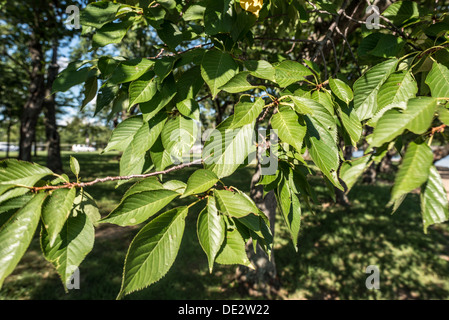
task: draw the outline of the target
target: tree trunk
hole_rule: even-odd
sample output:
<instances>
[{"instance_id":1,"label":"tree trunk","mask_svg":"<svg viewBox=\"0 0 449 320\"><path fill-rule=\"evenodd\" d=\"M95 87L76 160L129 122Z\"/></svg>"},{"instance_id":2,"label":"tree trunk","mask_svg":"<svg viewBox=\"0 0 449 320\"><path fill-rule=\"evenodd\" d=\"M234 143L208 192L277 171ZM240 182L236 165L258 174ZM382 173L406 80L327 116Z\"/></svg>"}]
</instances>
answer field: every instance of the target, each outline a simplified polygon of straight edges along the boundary
<instances>
[{"instance_id":1,"label":"tree trunk","mask_svg":"<svg viewBox=\"0 0 449 320\"><path fill-rule=\"evenodd\" d=\"M337 204L347 207L349 207L351 204L347 196L347 189L346 185L343 180L339 178L339 183L343 186L345 190L343 191L335 187L334 186L335 191L336 199ZM340 143L341 147L343 150L344 159L347 160L351 160L352 156L353 148L352 146L344 146L344 142L343 139L340 139Z\"/></svg>"},{"instance_id":2,"label":"tree trunk","mask_svg":"<svg viewBox=\"0 0 449 320\"><path fill-rule=\"evenodd\" d=\"M271 252L271 257L268 257L266 253L258 245L255 253L254 251L253 244L249 243L246 249L250 260L256 269L252 270L245 267L238 267L236 274L237 280L245 291L251 295L258 296L271 297L274 295L278 295L278 291L280 286L277 275L273 249ZM273 190L271 191L263 198L263 185L255 186L261 177L261 165L258 164L257 169L252 178L251 185L251 196L258 208L262 210L269 219L271 231L274 237L275 229L275 223L277 203Z\"/></svg>"},{"instance_id":3,"label":"tree trunk","mask_svg":"<svg viewBox=\"0 0 449 320\"><path fill-rule=\"evenodd\" d=\"M45 88L43 67L45 63L43 51L38 35L33 31L31 38L29 47L31 59L31 69L29 93L29 97L22 110L21 119L19 151L19 160L30 161L32 160L32 146L36 133L36 126L45 96Z\"/></svg>"},{"instance_id":4,"label":"tree trunk","mask_svg":"<svg viewBox=\"0 0 449 320\"><path fill-rule=\"evenodd\" d=\"M6 154L6 158L9 158L10 145L11 139L11 132L12 122L11 117L8 122L7 131L7 139Z\"/></svg>"},{"instance_id":5,"label":"tree trunk","mask_svg":"<svg viewBox=\"0 0 449 320\"><path fill-rule=\"evenodd\" d=\"M54 39L52 47L52 62L48 69L46 88L47 86L46 94L47 98L44 103L44 112L45 116L44 121L46 133L47 147L47 167L51 170L57 173L62 173L63 169L60 151L60 137L57 129L56 118L56 107L55 94L51 95L51 89L54 81L57 76L59 68L57 61L58 40Z\"/></svg>"}]
</instances>

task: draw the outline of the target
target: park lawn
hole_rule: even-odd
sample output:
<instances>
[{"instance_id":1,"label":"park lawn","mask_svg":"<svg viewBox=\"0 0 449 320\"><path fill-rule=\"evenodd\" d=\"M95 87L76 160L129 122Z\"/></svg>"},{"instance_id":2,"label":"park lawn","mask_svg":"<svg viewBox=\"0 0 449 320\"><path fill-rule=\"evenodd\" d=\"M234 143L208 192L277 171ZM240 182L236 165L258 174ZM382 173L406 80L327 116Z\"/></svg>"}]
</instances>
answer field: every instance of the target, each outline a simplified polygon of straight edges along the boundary
<instances>
[{"instance_id":1,"label":"park lawn","mask_svg":"<svg viewBox=\"0 0 449 320\"><path fill-rule=\"evenodd\" d=\"M314 206L314 213L303 211L298 253L288 239L288 233L280 218L277 224L277 232L275 236L275 259L281 284L278 299L449 299L449 223L429 228L427 236L423 231L417 194L410 194L397 212L391 216L391 209L385 206L389 199L390 183L380 182L373 186L357 184L349 195L352 205L349 209L334 205L318 177L311 180L316 185L321 203ZM65 293L58 277L50 264L42 256L37 235L14 272L6 280L0 292L0 299L115 299L120 287L124 258L129 244L139 227L122 228L104 224L97 229L95 246L80 267L81 288ZM233 281L236 267L216 265L211 275L208 270L206 257L198 243L196 232L196 217L202 208L200 204L192 207L188 217L180 252L170 271L162 280L148 288L125 297L125 299L253 299ZM118 174L118 154L96 155L80 153L75 155L81 164L81 176L85 180ZM114 208L129 184L116 188L116 183L106 183L87 190L96 200L103 216ZM232 177L225 179L225 183L249 192L249 180L255 168L245 167ZM380 290L368 290L365 285L365 268L370 265L377 265L380 271ZM171 173L165 178L186 181L195 168L187 168L181 172ZM186 199L173 201L169 208L188 203ZM63 160L67 171L70 153L63 153ZM41 154L35 159L37 163L45 164L45 156Z\"/></svg>"}]
</instances>

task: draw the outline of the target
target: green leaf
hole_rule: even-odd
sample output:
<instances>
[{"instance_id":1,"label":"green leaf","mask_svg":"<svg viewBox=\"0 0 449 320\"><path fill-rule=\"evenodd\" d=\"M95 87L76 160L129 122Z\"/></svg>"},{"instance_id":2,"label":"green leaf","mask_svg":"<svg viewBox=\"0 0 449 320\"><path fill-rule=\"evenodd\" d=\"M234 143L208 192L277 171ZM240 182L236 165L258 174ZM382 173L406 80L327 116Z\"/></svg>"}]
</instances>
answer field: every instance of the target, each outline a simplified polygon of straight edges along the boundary
<instances>
[{"instance_id":1,"label":"green leaf","mask_svg":"<svg viewBox=\"0 0 449 320\"><path fill-rule=\"evenodd\" d=\"M117 85L106 82L101 87L99 91L97 96L95 110L94 115L96 115L103 109L111 105L116 97L116 96L119 91L119 87Z\"/></svg>"},{"instance_id":2,"label":"green leaf","mask_svg":"<svg viewBox=\"0 0 449 320\"><path fill-rule=\"evenodd\" d=\"M71 156L70 157L70 167L73 174L75 174L76 177L78 177L80 172L80 166L78 161L75 157Z\"/></svg>"},{"instance_id":3,"label":"green leaf","mask_svg":"<svg viewBox=\"0 0 449 320\"><path fill-rule=\"evenodd\" d=\"M389 34L381 34L381 36L375 47L371 51L367 52L372 55L377 57L388 58L394 57L398 55L405 44L405 41L399 37Z\"/></svg>"},{"instance_id":4,"label":"green leaf","mask_svg":"<svg viewBox=\"0 0 449 320\"><path fill-rule=\"evenodd\" d=\"M447 125L448 127L449 125L449 111L446 107L442 106L438 106L437 109L438 118L442 123Z\"/></svg>"},{"instance_id":5,"label":"green leaf","mask_svg":"<svg viewBox=\"0 0 449 320\"><path fill-rule=\"evenodd\" d=\"M124 85L123 87L124 90L119 90L117 94L114 98L112 102L111 109L106 119L107 121L111 121L117 114L118 113L122 113L126 111L126 110L130 110L129 103L129 96L128 92L124 91L126 89Z\"/></svg>"},{"instance_id":6,"label":"green leaf","mask_svg":"<svg viewBox=\"0 0 449 320\"><path fill-rule=\"evenodd\" d=\"M299 200L296 195L292 193L288 184L288 183L285 177L280 184L276 193L277 202L284 220L289 231L295 250L298 250L297 243L299 233L300 229L301 217L301 208Z\"/></svg>"},{"instance_id":7,"label":"green leaf","mask_svg":"<svg viewBox=\"0 0 449 320\"><path fill-rule=\"evenodd\" d=\"M187 182L187 186L185 191L181 198L187 197L187 196L204 192L208 190L214 186L219 180L215 173L209 170L205 169L198 169L190 176Z\"/></svg>"},{"instance_id":8,"label":"green leaf","mask_svg":"<svg viewBox=\"0 0 449 320\"><path fill-rule=\"evenodd\" d=\"M42 213L42 219L45 228L48 234L48 240L51 247L53 246L58 235L61 231L72 209L76 194L76 188L72 188L70 189L62 189L54 190L51 194L46 200L43 206Z\"/></svg>"},{"instance_id":9,"label":"green leaf","mask_svg":"<svg viewBox=\"0 0 449 320\"><path fill-rule=\"evenodd\" d=\"M315 109L317 102L314 100L306 98L295 96L289 96L287 95L292 101L294 103L294 107L295 111L299 114L313 114L313 109Z\"/></svg>"},{"instance_id":10,"label":"green leaf","mask_svg":"<svg viewBox=\"0 0 449 320\"><path fill-rule=\"evenodd\" d=\"M241 194L226 190L215 190L214 194L216 201L217 209L221 212L232 217L240 218L247 215L251 213L258 214L259 210L256 206L253 201Z\"/></svg>"},{"instance_id":11,"label":"green leaf","mask_svg":"<svg viewBox=\"0 0 449 320\"><path fill-rule=\"evenodd\" d=\"M334 115L334 100L331 93L330 92L326 90L327 91L314 91L311 98L315 101L320 105L325 108L330 115ZM319 106L317 107L312 104L313 107L316 108L320 109ZM302 97L302 99L306 99L308 98Z\"/></svg>"},{"instance_id":12,"label":"green leaf","mask_svg":"<svg viewBox=\"0 0 449 320\"><path fill-rule=\"evenodd\" d=\"M125 150L120 160L120 175L124 176L136 174L141 174L145 163L145 154L154 144L158 138L167 120L167 116L164 112L151 119L148 123L144 122L140 128L138 129L129 145Z\"/></svg>"},{"instance_id":13,"label":"green leaf","mask_svg":"<svg viewBox=\"0 0 449 320\"><path fill-rule=\"evenodd\" d=\"M41 241L41 245L45 258L52 263L60 276L65 288L69 282L72 275L79 266L86 256L93 248L95 237L95 232L94 227L91 221L86 215L78 214L78 215L69 217L61 231L57 236L53 245L51 245L50 237L44 228L42 228Z\"/></svg>"},{"instance_id":14,"label":"green leaf","mask_svg":"<svg viewBox=\"0 0 449 320\"><path fill-rule=\"evenodd\" d=\"M183 15L183 20L186 21L202 20L204 16L204 13L206 8L203 6L195 4L194 4L190 6L189 6Z\"/></svg>"},{"instance_id":15,"label":"green leaf","mask_svg":"<svg viewBox=\"0 0 449 320\"><path fill-rule=\"evenodd\" d=\"M248 215L237 219L233 219L233 221L237 221L236 226L239 230L242 230L239 225L240 223L246 227L249 232L253 242L253 246L257 251L257 245L260 245L263 250L270 256L273 242L273 237L269 226L269 222L267 217L262 213L259 215L250 214Z\"/></svg>"},{"instance_id":16,"label":"green leaf","mask_svg":"<svg viewBox=\"0 0 449 320\"><path fill-rule=\"evenodd\" d=\"M253 268L247 256L246 252L244 239L240 233L236 228L232 230L226 230L225 239L221 249L216 258L216 262L220 264L229 265L238 264L252 268Z\"/></svg>"},{"instance_id":17,"label":"green leaf","mask_svg":"<svg viewBox=\"0 0 449 320\"><path fill-rule=\"evenodd\" d=\"M396 176L394 185L392 190L390 203L395 202L403 196L419 187L426 182L429 176L429 172L433 162L433 152L427 144L423 143L419 144L413 142L410 143L406 152L402 163Z\"/></svg>"},{"instance_id":18,"label":"green leaf","mask_svg":"<svg viewBox=\"0 0 449 320\"><path fill-rule=\"evenodd\" d=\"M84 98L81 105L81 109L82 109L90 102L96 97L98 88L98 78L95 76L93 76L88 78L85 82L84 89Z\"/></svg>"},{"instance_id":19,"label":"green leaf","mask_svg":"<svg viewBox=\"0 0 449 320\"><path fill-rule=\"evenodd\" d=\"M76 61L70 63L63 71L59 73L57 77L54 81L52 87L52 93L59 92L64 92L76 85L78 85L86 81L91 71L90 67L86 67L80 68L85 64L90 61Z\"/></svg>"},{"instance_id":20,"label":"green leaf","mask_svg":"<svg viewBox=\"0 0 449 320\"><path fill-rule=\"evenodd\" d=\"M258 89L265 90L266 88L262 86L254 86L249 83L247 79L247 78L250 73L249 71L244 71L242 72L241 72L236 75L223 86L219 89L230 93L238 93L248 91L255 89Z\"/></svg>"},{"instance_id":21,"label":"green leaf","mask_svg":"<svg viewBox=\"0 0 449 320\"><path fill-rule=\"evenodd\" d=\"M45 177L53 174L53 172L47 168L34 163L27 162L13 159L9 159L0 161L0 185L14 185L31 187L35 185L39 180Z\"/></svg>"},{"instance_id":22,"label":"green leaf","mask_svg":"<svg viewBox=\"0 0 449 320\"><path fill-rule=\"evenodd\" d=\"M111 76L109 82L113 84L118 84L133 81L141 77L145 73L153 66L155 62L153 60L139 58L120 62L120 64L116 67Z\"/></svg>"},{"instance_id":23,"label":"green leaf","mask_svg":"<svg viewBox=\"0 0 449 320\"><path fill-rule=\"evenodd\" d=\"M109 78L113 72L118 66L122 60L121 58L113 58L109 56L102 56L98 59L97 66L101 73L101 77L105 79Z\"/></svg>"},{"instance_id":24,"label":"green leaf","mask_svg":"<svg viewBox=\"0 0 449 320\"><path fill-rule=\"evenodd\" d=\"M378 122L384 115L386 113L391 110L395 109L403 111L407 109L407 102L400 102L396 103L393 103L386 106L377 112L372 118L368 120L366 124L371 127L376 128Z\"/></svg>"},{"instance_id":25,"label":"green leaf","mask_svg":"<svg viewBox=\"0 0 449 320\"><path fill-rule=\"evenodd\" d=\"M329 80L329 84L332 91L338 98L347 104L349 104L353 99L354 98L353 93L350 87L344 82L338 79L330 78Z\"/></svg>"},{"instance_id":26,"label":"green leaf","mask_svg":"<svg viewBox=\"0 0 449 320\"><path fill-rule=\"evenodd\" d=\"M162 81L170 74L173 70L174 65L178 58L179 57L171 56L166 56L168 57L163 57L156 60L154 67L154 71L158 78Z\"/></svg>"},{"instance_id":27,"label":"green leaf","mask_svg":"<svg viewBox=\"0 0 449 320\"><path fill-rule=\"evenodd\" d=\"M154 190L159 190L164 189L163 185L160 183L156 177L150 177L141 180L137 182L130 187L123 196L123 199L127 198L128 196L142 192Z\"/></svg>"},{"instance_id":28,"label":"green leaf","mask_svg":"<svg viewBox=\"0 0 449 320\"><path fill-rule=\"evenodd\" d=\"M422 134L430 127L438 101L434 98L426 97L420 97L408 100L407 109L401 113L399 110L391 110L385 113L378 122L372 136L371 145L375 147L379 147L385 143L391 141L399 135L406 129L416 134Z\"/></svg>"},{"instance_id":29,"label":"green leaf","mask_svg":"<svg viewBox=\"0 0 449 320\"><path fill-rule=\"evenodd\" d=\"M253 135L254 123L246 125L237 129L229 129L229 127L232 123L234 117L232 116L223 121L215 130L213 130L205 143L202 154L202 158L204 159L205 168L214 172L220 179L230 175L238 168L242 165L250 154L252 150L256 151L253 142Z\"/></svg>"},{"instance_id":30,"label":"green leaf","mask_svg":"<svg viewBox=\"0 0 449 320\"><path fill-rule=\"evenodd\" d=\"M92 48L98 48L103 47L110 44L120 43L133 23L132 18L131 19L127 19L123 21L115 23L111 22L106 24L96 31L96 33L92 37Z\"/></svg>"},{"instance_id":31,"label":"green leaf","mask_svg":"<svg viewBox=\"0 0 449 320\"><path fill-rule=\"evenodd\" d=\"M298 98L305 101L312 110L311 115L307 114L306 117L312 120L322 127L326 129L332 137L335 142L337 142L337 125L336 120L334 116L334 107L333 102L329 102L325 104L320 103L315 100L304 98Z\"/></svg>"},{"instance_id":32,"label":"green leaf","mask_svg":"<svg viewBox=\"0 0 449 320\"><path fill-rule=\"evenodd\" d=\"M216 207L215 200L213 197L209 197L206 208L199 213L197 224L197 233L200 245L208 257L209 269L212 274L213 265L216 257L225 239L226 227L223 216L219 214Z\"/></svg>"},{"instance_id":33,"label":"green leaf","mask_svg":"<svg viewBox=\"0 0 449 320\"><path fill-rule=\"evenodd\" d=\"M258 78L267 80L275 82L276 69L268 62L263 60L255 61L257 60L245 60L244 65L251 75Z\"/></svg>"},{"instance_id":34,"label":"green leaf","mask_svg":"<svg viewBox=\"0 0 449 320\"><path fill-rule=\"evenodd\" d=\"M81 12L80 17L80 22L83 26L87 26L97 28L101 28L105 24L114 20L115 20L116 14L118 10L122 4L105 1L98 1L100 2L91 3L86 6Z\"/></svg>"},{"instance_id":35,"label":"green leaf","mask_svg":"<svg viewBox=\"0 0 449 320\"><path fill-rule=\"evenodd\" d=\"M165 8L170 11L176 8L176 1L174 0L157 0L158 4L159 3Z\"/></svg>"},{"instance_id":36,"label":"green leaf","mask_svg":"<svg viewBox=\"0 0 449 320\"><path fill-rule=\"evenodd\" d=\"M290 233L295 250L298 251L298 239L300 230L301 222L301 207L299 199L296 194L292 194L292 204L288 214L284 213L284 220L287 226Z\"/></svg>"},{"instance_id":37,"label":"green leaf","mask_svg":"<svg viewBox=\"0 0 449 320\"><path fill-rule=\"evenodd\" d=\"M176 24L170 22L170 21L166 20L161 24L161 28L158 31L158 35L161 40L166 44L168 45L168 47L174 50L177 46L181 44L183 40L183 34L180 30Z\"/></svg>"},{"instance_id":38,"label":"green leaf","mask_svg":"<svg viewBox=\"0 0 449 320\"><path fill-rule=\"evenodd\" d=\"M222 51L213 49L209 51L204 55L203 60L201 66L201 74L204 80L210 88L213 97L214 99L221 90L220 88L230 81L238 72L238 65L234 60L231 55Z\"/></svg>"},{"instance_id":39,"label":"green leaf","mask_svg":"<svg viewBox=\"0 0 449 320\"><path fill-rule=\"evenodd\" d=\"M17 210L23 207L31 200L34 195L31 193L30 193L17 197L12 198L6 201L1 203L0 210L0 226L4 224L9 217L10 216L6 214L2 216L1 214L6 213L13 210Z\"/></svg>"},{"instance_id":40,"label":"green leaf","mask_svg":"<svg viewBox=\"0 0 449 320\"><path fill-rule=\"evenodd\" d=\"M130 226L140 224L158 212L179 195L178 193L170 190L150 190L132 194L123 199L121 203L106 217L101 221L104 223L110 223L122 226Z\"/></svg>"},{"instance_id":41,"label":"green leaf","mask_svg":"<svg viewBox=\"0 0 449 320\"><path fill-rule=\"evenodd\" d=\"M176 102L183 101L189 99L194 99L204 83L204 79L202 77L201 72L201 68L199 65L188 70L181 75L178 79L176 83L176 94L175 98Z\"/></svg>"},{"instance_id":42,"label":"green leaf","mask_svg":"<svg viewBox=\"0 0 449 320\"><path fill-rule=\"evenodd\" d=\"M17 188L13 185L0 185L0 190L4 190L1 192L0 199L0 203L4 203L3 202L16 197L19 197L26 194L26 193L30 192L28 188Z\"/></svg>"},{"instance_id":43,"label":"green leaf","mask_svg":"<svg viewBox=\"0 0 449 320\"><path fill-rule=\"evenodd\" d=\"M93 197L84 190L81 190L78 194L73 203L72 211L74 216L81 215L86 215L90 220L95 227L101 218L101 216L97 205Z\"/></svg>"},{"instance_id":44,"label":"green leaf","mask_svg":"<svg viewBox=\"0 0 449 320\"><path fill-rule=\"evenodd\" d=\"M339 189L343 190L338 178L337 171L339 167L340 160L339 159L338 149L335 138L330 131L330 126L325 126L316 118L310 117L306 117L307 129L307 133L305 141L311 157L313 161L328 179Z\"/></svg>"},{"instance_id":45,"label":"green leaf","mask_svg":"<svg viewBox=\"0 0 449 320\"><path fill-rule=\"evenodd\" d=\"M153 146L150 150L150 153L151 159L154 165L156 170L159 171L163 170L167 167L173 163L170 153L166 150L162 143L161 137L159 137Z\"/></svg>"},{"instance_id":46,"label":"green leaf","mask_svg":"<svg viewBox=\"0 0 449 320\"><path fill-rule=\"evenodd\" d=\"M152 99L139 105L140 109L143 114L145 121L148 121L159 113L163 108L169 104L176 94L176 88L173 76L169 75L162 84L162 89L155 94Z\"/></svg>"},{"instance_id":47,"label":"green leaf","mask_svg":"<svg viewBox=\"0 0 449 320\"><path fill-rule=\"evenodd\" d=\"M149 73L148 76L146 75L132 82L129 87L129 99L130 99L129 103L130 107L131 107L137 104L151 100L157 91L157 83L156 78L153 77L153 73Z\"/></svg>"},{"instance_id":48,"label":"green leaf","mask_svg":"<svg viewBox=\"0 0 449 320\"><path fill-rule=\"evenodd\" d=\"M306 76L312 75L312 72L306 67L295 61L285 60L275 67L275 75L276 81L281 88L284 88L290 85L299 81L303 81Z\"/></svg>"},{"instance_id":49,"label":"green leaf","mask_svg":"<svg viewBox=\"0 0 449 320\"><path fill-rule=\"evenodd\" d=\"M391 20L394 25L399 26L404 24L412 19L420 17L420 13L419 8L417 3L413 1L397 1L389 6L382 14L382 15Z\"/></svg>"},{"instance_id":50,"label":"green leaf","mask_svg":"<svg viewBox=\"0 0 449 320\"><path fill-rule=\"evenodd\" d=\"M441 97L444 98L449 98L449 69L441 63L434 62L431 70L427 76L425 82L429 86L431 91L432 97L437 98Z\"/></svg>"},{"instance_id":51,"label":"green leaf","mask_svg":"<svg viewBox=\"0 0 449 320\"><path fill-rule=\"evenodd\" d=\"M227 33L231 31L233 26L232 11L232 0L208 0L206 4L206 8L204 14L204 19L205 33L208 35L215 35L219 33Z\"/></svg>"},{"instance_id":52,"label":"green leaf","mask_svg":"<svg viewBox=\"0 0 449 320\"><path fill-rule=\"evenodd\" d=\"M239 128L244 126L255 122L257 118L261 113L265 105L265 103L263 99L259 97L254 101L248 96L242 96L239 102L235 105L234 110L234 116L231 124L229 127L229 129Z\"/></svg>"},{"instance_id":53,"label":"green leaf","mask_svg":"<svg viewBox=\"0 0 449 320\"><path fill-rule=\"evenodd\" d=\"M126 119L117 126L113 131L110 139L107 146L102 153L114 150L120 151L124 151L131 142L133 140L134 136L138 130L142 127L143 121L142 116L134 116Z\"/></svg>"},{"instance_id":54,"label":"green leaf","mask_svg":"<svg viewBox=\"0 0 449 320\"><path fill-rule=\"evenodd\" d=\"M362 125L352 105L349 106L345 105L342 106L340 104L338 109L337 107L337 112L340 118L344 128L348 134L351 140L352 145L356 147L359 140L362 134Z\"/></svg>"},{"instance_id":55,"label":"green leaf","mask_svg":"<svg viewBox=\"0 0 449 320\"><path fill-rule=\"evenodd\" d=\"M377 102L378 106L377 112L392 104L396 104L402 102L407 102L410 98L414 98L418 92L418 88L416 82L413 78L412 74L407 71L399 71L391 74L387 80L382 86L379 91L378 96Z\"/></svg>"},{"instance_id":56,"label":"green leaf","mask_svg":"<svg viewBox=\"0 0 449 320\"><path fill-rule=\"evenodd\" d=\"M195 120L200 121L200 109L199 105L195 100L191 99L187 99L176 104L176 107L181 114L186 117Z\"/></svg>"},{"instance_id":57,"label":"green leaf","mask_svg":"<svg viewBox=\"0 0 449 320\"><path fill-rule=\"evenodd\" d=\"M280 108L279 112L273 115L271 119L271 124L273 129L277 131L277 134L282 141L287 143L296 149L299 154L301 151L303 140L306 134L306 126L300 124L298 116L295 112L288 107Z\"/></svg>"},{"instance_id":58,"label":"green leaf","mask_svg":"<svg viewBox=\"0 0 449 320\"><path fill-rule=\"evenodd\" d=\"M185 227L185 218L188 212L188 207L180 207L169 211L162 214L150 222L142 228L133 240L129 248L125 261L123 277L121 289L118 298L137 290L139 290L152 284L162 278L168 271L174 262L178 253Z\"/></svg>"},{"instance_id":59,"label":"green leaf","mask_svg":"<svg viewBox=\"0 0 449 320\"><path fill-rule=\"evenodd\" d=\"M197 138L198 130L198 126L196 122L191 119L185 117L181 115L178 115L167 122L162 130L161 135L162 143L165 149L170 155L174 159L178 161L182 161L183 157L189 154L190 149L192 148Z\"/></svg>"},{"instance_id":60,"label":"green leaf","mask_svg":"<svg viewBox=\"0 0 449 320\"><path fill-rule=\"evenodd\" d=\"M371 164L370 156L365 156L352 160L348 160L342 163L340 170L340 178L345 182L347 190L346 192L349 192L367 167Z\"/></svg>"},{"instance_id":61,"label":"green leaf","mask_svg":"<svg viewBox=\"0 0 449 320\"><path fill-rule=\"evenodd\" d=\"M184 182L177 180L171 180L169 181L168 181L163 184L163 188L165 189L174 191L180 194L181 195L184 193L187 186L188 185Z\"/></svg>"},{"instance_id":62,"label":"green leaf","mask_svg":"<svg viewBox=\"0 0 449 320\"><path fill-rule=\"evenodd\" d=\"M377 104L377 96L380 88L390 75L395 70L398 63L398 59L390 59L375 66L370 69L355 82L353 87L354 89L354 107L360 120L362 121L371 118L378 109Z\"/></svg>"},{"instance_id":63,"label":"green leaf","mask_svg":"<svg viewBox=\"0 0 449 320\"><path fill-rule=\"evenodd\" d=\"M11 217L0 226L0 288L1 288L4 280L14 269L20 260L30 244L40 219L41 207L46 195L45 193L40 193L36 195L22 208L13 213Z\"/></svg>"},{"instance_id":64,"label":"green leaf","mask_svg":"<svg viewBox=\"0 0 449 320\"><path fill-rule=\"evenodd\" d=\"M428 179L421 191L421 208L424 227L424 232L427 233L428 226L438 223L442 223L449 220L449 213L447 191L446 191L439 173L435 166L431 166Z\"/></svg>"}]
</instances>

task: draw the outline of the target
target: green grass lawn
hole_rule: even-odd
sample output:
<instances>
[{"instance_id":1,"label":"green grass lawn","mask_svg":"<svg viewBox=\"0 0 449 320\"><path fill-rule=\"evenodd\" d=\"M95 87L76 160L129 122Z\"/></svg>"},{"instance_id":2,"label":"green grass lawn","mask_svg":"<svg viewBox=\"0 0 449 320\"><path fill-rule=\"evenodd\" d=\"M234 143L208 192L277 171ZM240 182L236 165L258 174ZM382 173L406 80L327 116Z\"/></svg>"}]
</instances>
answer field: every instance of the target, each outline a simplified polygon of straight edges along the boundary
<instances>
[{"instance_id":1,"label":"green grass lawn","mask_svg":"<svg viewBox=\"0 0 449 320\"><path fill-rule=\"evenodd\" d=\"M393 216L387 206L390 185L379 183L374 186L357 184L349 195L352 205L349 209L333 205L319 179L312 180L317 187L321 204L314 206L315 214L304 212L297 253L288 239L288 232L279 219L277 226L274 255L282 288L282 298L295 299L449 299L449 223L429 228L428 235L424 234L421 222L418 195L411 194ZM97 230L95 247L80 266L81 288L65 293L58 277L50 264L42 257L37 236L13 274L7 278L0 292L0 299L115 299L120 287L124 258L129 244L139 227L121 228L102 224ZM213 273L209 274L206 255L201 251L196 234L196 218L202 206L196 204L189 213L180 252L169 273L161 281L146 289L129 295L125 299L254 299L244 294L233 279L236 267L216 265ZM80 153L75 155L81 164L81 175L84 180L118 174L118 154L96 155ZM123 185L117 188L115 182L93 186L87 190L96 200L103 216L115 207L128 185ZM224 181L244 191L249 191L249 181L254 169L248 166ZM380 271L380 290L371 291L365 288L365 268L370 265L377 265ZM183 171L171 173L166 178L186 181L195 168L189 168ZM63 153L63 158L67 172L70 153ZM39 154L35 161L45 165L45 155ZM187 200L176 200L169 207L185 204Z\"/></svg>"}]
</instances>

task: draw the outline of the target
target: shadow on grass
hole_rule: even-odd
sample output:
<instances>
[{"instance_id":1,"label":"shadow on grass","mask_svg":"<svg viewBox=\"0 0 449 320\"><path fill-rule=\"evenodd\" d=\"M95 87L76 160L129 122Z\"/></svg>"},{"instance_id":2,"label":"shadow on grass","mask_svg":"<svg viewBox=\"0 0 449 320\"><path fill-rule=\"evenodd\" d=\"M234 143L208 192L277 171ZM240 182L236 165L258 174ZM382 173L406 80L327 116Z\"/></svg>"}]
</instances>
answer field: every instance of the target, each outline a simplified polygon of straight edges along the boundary
<instances>
[{"instance_id":1,"label":"shadow on grass","mask_svg":"<svg viewBox=\"0 0 449 320\"><path fill-rule=\"evenodd\" d=\"M417 194L410 195L397 212L391 215L391 208L385 207L390 195L388 186L373 186L357 185L350 195L354 203L350 208L332 207L324 211L317 208L315 216L309 213L304 215L298 254L293 254L291 244L278 238L286 238L287 232L282 225L276 239L281 242L276 251L276 262L283 286L288 292L290 298L301 299L447 299L449 295L449 265L448 228L446 224L429 229L427 236L423 231ZM365 281L369 275L364 272L369 265L377 265L380 271L380 290L371 291L366 288Z\"/></svg>"}]
</instances>

